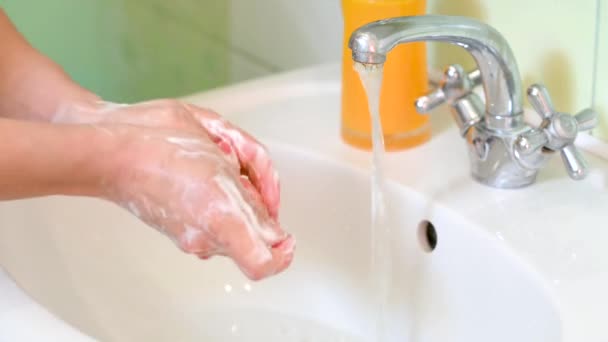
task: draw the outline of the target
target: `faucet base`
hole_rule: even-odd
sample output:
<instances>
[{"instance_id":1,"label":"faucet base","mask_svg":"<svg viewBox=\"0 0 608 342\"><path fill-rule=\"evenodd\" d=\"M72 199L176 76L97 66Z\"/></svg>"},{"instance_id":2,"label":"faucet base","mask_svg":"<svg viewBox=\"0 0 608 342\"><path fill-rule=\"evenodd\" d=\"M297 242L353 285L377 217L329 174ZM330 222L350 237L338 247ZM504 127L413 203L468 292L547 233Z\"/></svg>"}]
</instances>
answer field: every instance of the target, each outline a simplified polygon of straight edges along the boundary
<instances>
[{"instance_id":1,"label":"faucet base","mask_svg":"<svg viewBox=\"0 0 608 342\"><path fill-rule=\"evenodd\" d=\"M481 184L495 188L500 189L518 189L526 187L532 185L536 180L536 172L535 174L526 178L522 179L507 180L503 179L489 179L484 176L480 175L472 174L473 179Z\"/></svg>"},{"instance_id":2,"label":"faucet base","mask_svg":"<svg viewBox=\"0 0 608 342\"><path fill-rule=\"evenodd\" d=\"M519 135L517 131L503 133L488 129L481 123L470 129L467 136L467 143L471 168L472 177L479 182L485 185L497 188L506 189L513 189L525 187L534 183L538 173L538 169L531 169L523 167L516 159L514 155L513 148L516 139Z\"/></svg>"}]
</instances>

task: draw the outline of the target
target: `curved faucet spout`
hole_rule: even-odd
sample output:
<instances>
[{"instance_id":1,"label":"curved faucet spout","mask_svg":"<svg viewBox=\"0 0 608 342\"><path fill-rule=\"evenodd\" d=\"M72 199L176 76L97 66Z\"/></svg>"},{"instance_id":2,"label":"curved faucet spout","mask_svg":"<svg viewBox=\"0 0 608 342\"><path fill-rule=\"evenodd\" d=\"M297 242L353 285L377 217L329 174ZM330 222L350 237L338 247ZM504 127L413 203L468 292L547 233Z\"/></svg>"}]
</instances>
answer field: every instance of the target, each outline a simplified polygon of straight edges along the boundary
<instances>
[{"instance_id":1,"label":"curved faucet spout","mask_svg":"<svg viewBox=\"0 0 608 342\"><path fill-rule=\"evenodd\" d=\"M486 116L491 116L492 128L499 129L506 129L517 127L522 121L522 94L520 77L517 65L511 49L500 33L491 27L481 22L463 17L423 15L419 16L401 17L374 22L361 27L352 34L349 45L352 50L353 59L357 62L372 64L381 64L385 62L387 53L399 44L411 42L432 41L445 42L460 46L467 50L474 58L480 71L486 99Z\"/></svg>"}]
</instances>

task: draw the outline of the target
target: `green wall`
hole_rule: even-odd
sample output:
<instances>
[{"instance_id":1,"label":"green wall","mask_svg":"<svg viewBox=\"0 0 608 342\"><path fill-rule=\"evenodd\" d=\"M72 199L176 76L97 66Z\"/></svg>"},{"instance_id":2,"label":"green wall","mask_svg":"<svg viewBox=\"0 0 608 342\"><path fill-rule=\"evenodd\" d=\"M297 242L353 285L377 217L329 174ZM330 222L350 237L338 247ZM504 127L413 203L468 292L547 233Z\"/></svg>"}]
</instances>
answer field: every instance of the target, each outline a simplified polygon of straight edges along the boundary
<instances>
[{"instance_id":1,"label":"green wall","mask_svg":"<svg viewBox=\"0 0 608 342\"><path fill-rule=\"evenodd\" d=\"M174 97L222 85L228 81L229 73L229 1L205 0L176 0L172 1L152 0L62 0L44 1L22 0L0 0L0 4L20 30L34 46L63 66L76 81L108 100L119 102L131 102L160 97Z\"/></svg>"}]
</instances>

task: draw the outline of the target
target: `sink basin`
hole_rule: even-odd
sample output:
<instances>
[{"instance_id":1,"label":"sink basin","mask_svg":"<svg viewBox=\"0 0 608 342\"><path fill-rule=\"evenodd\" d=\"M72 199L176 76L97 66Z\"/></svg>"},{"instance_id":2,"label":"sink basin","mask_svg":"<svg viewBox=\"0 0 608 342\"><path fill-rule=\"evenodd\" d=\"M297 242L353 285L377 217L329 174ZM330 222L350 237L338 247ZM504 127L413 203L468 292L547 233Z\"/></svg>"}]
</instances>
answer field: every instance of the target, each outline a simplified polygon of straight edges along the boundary
<instances>
[{"instance_id":1,"label":"sink basin","mask_svg":"<svg viewBox=\"0 0 608 342\"><path fill-rule=\"evenodd\" d=\"M373 341L375 291L371 277L369 154L349 148L338 140L339 76L338 66L324 66L277 76L190 97L191 102L215 108L268 144L282 178L282 223L297 237L298 247L293 264L286 272L263 282L248 282L228 259L217 257L205 262L179 252L171 242L114 205L95 199L55 197L0 203L0 308L0 341L50 340L78 341ZM387 327L391 341L431 342L458 341L608 341L608 333L603 331L608 285L608 235L601 220L608 207L605 182L608 166L601 158L589 158L594 168L589 179L578 183L569 180L557 161L544 170L537 185L517 191L489 189L470 180L464 144L443 113L437 113L434 120L435 136L431 143L412 150L386 156L388 217L391 230L391 270ZM434 251L429 248L424 222L431 222L438 238Z\"/></svg>"}]
</instances>

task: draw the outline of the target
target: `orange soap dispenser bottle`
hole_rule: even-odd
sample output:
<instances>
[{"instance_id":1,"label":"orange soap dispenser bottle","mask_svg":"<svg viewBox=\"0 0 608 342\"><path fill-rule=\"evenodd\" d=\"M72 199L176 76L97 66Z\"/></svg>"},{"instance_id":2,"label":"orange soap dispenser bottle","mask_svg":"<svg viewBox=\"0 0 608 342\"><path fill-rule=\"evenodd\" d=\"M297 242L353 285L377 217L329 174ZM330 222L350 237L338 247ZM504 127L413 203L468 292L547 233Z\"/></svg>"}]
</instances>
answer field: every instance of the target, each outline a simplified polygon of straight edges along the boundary
<instances>
[{"instance_id":1,"label":"orange soap dispenser bottle","mask_svg":"<svg viewBox=\"0 0 608 342\"><path fill-rule=\"evenodd\" d=\"M425 43L409 43L398 46L389 53L384 66L384 73L380 101L380 112L386 150L399 150L422 144L430 138L430 124L427 116L416 113L414 105L415 100L428 92L428 81ZM401 16L422 15L426 10L426 0L341 0L344 19L344 36L343 49L341 133L343 140L353 146L365 149L371 149L371 122L366 95L358 75L353 66L352 53L348 46L350 36L358 27L373 21Z\"/></svg>"}]
</instances>

